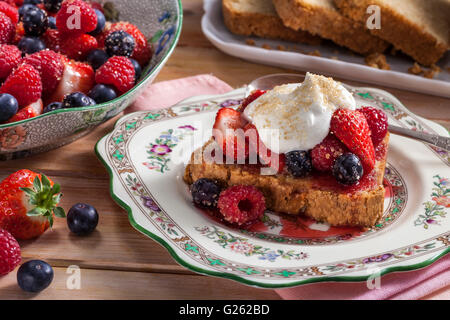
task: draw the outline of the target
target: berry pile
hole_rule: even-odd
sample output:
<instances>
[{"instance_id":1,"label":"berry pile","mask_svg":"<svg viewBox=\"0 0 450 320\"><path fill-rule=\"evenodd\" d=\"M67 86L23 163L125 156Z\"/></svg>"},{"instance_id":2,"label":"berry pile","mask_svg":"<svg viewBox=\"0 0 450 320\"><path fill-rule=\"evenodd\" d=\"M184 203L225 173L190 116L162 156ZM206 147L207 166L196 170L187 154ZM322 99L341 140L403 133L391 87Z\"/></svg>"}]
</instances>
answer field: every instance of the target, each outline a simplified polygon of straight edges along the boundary
<instances>
[{"instance_id":1,"label":"berry pile","mask_svg":"<svg viewBox=\"0 0 450 320\"><path fill-rule=\"evenodd\" d=\"M127 22L110 23L106 21L101 4L82 0L46 0L6 1L0 0L0 124L19 121L59 109L90 106L112 100L130 90L140 78L142 68L148 64L152 56L152 50L144 34L135 26ZM80 15L77 20L73 17L74 12Z\"/></svg>"},{"instance_id":2,"label":"berry pile","mask_svg":"<svg viewBox=\"0 0 450 320\"><path fill-rule=\"evenodd\" d=\"M274 173L287 173L295 177L306 177L314 171L329 173L334 176L337 181L343 185L354 185L358 183L365 173L369 173L374 169L376 162L375 149L384 139L388 131L388 120L386 115L382 110L372 107L363 107L357 110L337 109L332 116L329 135L311 150L294 150L285 154L276 154L266 148L261 140L255 126L245 120L242 114L248 104L259 98L266 91L256 90L249 95L236 110L231 108L222 108L218 111L213 128L213 137L218 144L227 160L234 159L239 164L252 163L248 161L255 153L260 163L270 168L275 169Z\"/></svg>"}]
</instances>

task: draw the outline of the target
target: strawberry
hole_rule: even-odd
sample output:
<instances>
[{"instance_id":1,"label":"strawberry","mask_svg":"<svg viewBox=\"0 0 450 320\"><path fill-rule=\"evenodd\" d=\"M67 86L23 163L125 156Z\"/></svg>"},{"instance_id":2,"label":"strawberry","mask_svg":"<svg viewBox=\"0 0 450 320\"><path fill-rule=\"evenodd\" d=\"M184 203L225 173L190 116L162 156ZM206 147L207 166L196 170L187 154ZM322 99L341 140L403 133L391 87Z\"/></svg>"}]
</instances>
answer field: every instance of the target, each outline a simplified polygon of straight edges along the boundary
<instances>
[{"instance_id":1,"label":"strawberry","mask_svg":"<svg viewBox=\"0 0 450 320\"><path fill-rule=\"evenodd\" d=\"M131 35L135 39L136 45L133 53L131 58L139 62L140 66L145 66L150 60L152 56L152 49L143 33L134 25L128 22L118 22L112 24L106 28L104 32L98 37L99 46L104 48L104 42L108 35L113 32L121 30L126 32Z\"/></svg>"},{"instance_id":2,"label":"strawberry","mask_svg":"<svg viewBox=\"0 0 450 320\"><path fill-rule=\"evenodd\" d=\"M245 120L241 117L242 113L230 108L221 108L217 113L213 127L213 136L215 140L221 148L223 152L227 157L235 160L239 160L243 157L248 158L249 150L246 145L243 127L245 124Z\"/></svg>"},{"instance_id":3,"label":"strawberry","mask_svg":"<svg viewBox=\"0 0 450 320\"><path fill-rule=\"evenodd\" d=\"M42 85L41 78L38 71L32 66L27 64L22 64L12 72L8 77L4 83L0 88L0 93L8 93L12 95L16 98L18 102L20 107L26 106L36 101L41 98L42 90Z\"/></svg>"},{"instance_id":4,"label":"strawberry","mask_svg":"<svg viewBox=\"0 0 450 320\"><path fill-rule=\"evenodd\" d=\"M0 12L0 44L6 44L12 42L14 38L15 32L15 26L9 17L2 12Z\"/></svg>"},{"instance_id":5,"label":"strawberry","mask_svg":"<svg viewBox=\"0 0 450 320\"><path fill-rule=\"evenodd\" d=\"M363 164L365 172L369 172L375 167L375 152L371 137L369 126L366 119L363 114L358 111L355 111L347 109L337 109L334 113L331 120L331 130L335 135L350 151L358 156Z\"/></svg>"},{"instance_id":6,"label":"strawberry","mask_svg":"<svg viewBox=\"0 0 450 320\"><path fill-rule=\"evenodd\" d=\"M60 52L60 38L59 31L54 29L48 29L42 36L42 40L43 40L47 48L56 52Z\"/></svg>"},{"instance_id":7,"label":"strawberry","mask_svg":"<svg viewBox=\"0 0 450 320\"><path fill-rule=\"evenodd\" d=\"M16 172L3 180L0 184L0 227L10 232L16 239L23 240L31 239L39 236L44 233L47 229L53 225L54 215L58 217L65 217L65 213L63 209L57 206L62 195L60 192L60 185L54 183L44 175L38 174L29 170L24 169Z\"/></svg>"},{"instance_id":8,"label":"strawberry","mask_svg":"<svg viewBox=\"0 0 450 320\"><path fill-rule=\"evenodd\" d=\"M135 70L132 62L128 58L121 56L114 56L101 66L96 72L95 77L95 81L100 84L112 85L122 94L128 91L134 86L135 82Z\"/></svg>"},{"instance_id":9,"label":"strawberry","mask_svg":"<svg viewBox=\"0 0 450 320\"><path fill-rule=\"evenodd\" d=\"M285 155L276 153L267 148L260 138L259 134L256 127L252 124L248 123L244 128L247 139L249 146L249 152L254 153L258 155L260 161L265 165L273 168L277 170L277 173L281 173L284 169L285 165Z\"/></svg>"},{"instance_id":10,"label":"strawberry","mask_svg":"<svg viewBox=\"0 0 450 320\"><path fill-rule=\"evenodd\" d=\"M28 119L35 117L42 114L43 110L43 103L41 99L39 99L39 100L19 110L12 118L8 120L8 123L11 123Z\"/></svg>"},{"instance_id":11,"label":"strawberry","mask_svg":"<svg viewBox=\"0 0 450 320\"><path fill-rule=\"evenodd\" d=\"M12 71L13 69L17 67L22 58L22 54L20 50L15 46L11 45L7 45L3 44L5 45L0 45L0 79L6 79Z\"/></svg>"},{"instance_id":12,"label":"strawberry","mask_svg":"<svg viewBox=\"0 0 450 320\"><path fill-rule=\"evenodd\" d=\"M341 155L347 151L347 149L344 144L333 135L329 134L322 142L313 148L311 152L312 164L314 168L320 171L331 171L335 160Z\"/></svg>"},{"instance_id":13,"label":"strawberry","mask_svg":"<svg viewBox=\"0 0 450 320\"><path fill-rule=\"evenodd\" d=\"M7 230L0 229L0 277L8 274L14 270L21 262L21 252L20 247L17 241Z\"/></svg>"},{"instance_id":14,"label":"strawberry","mask_svg":"<svg viewBox=\"0 0 450 320\"><path fill-rule=\"evenodd\" d=\"M374 146L377 146L385 137L388 131L388 119L386 115L383 110L373 107L368 106L358 109L359 112L363 113L368 123L371 133L371 138Z\"/></svg>"},{"instance_id":15,"label":"strawberry","mask_svg":"<svg viewBox=\"0 0 450 320\"><path fill-rule=\"evenodd\" d=\"M253 90L248 97L245 98L238 109L241 112L243 112L247 106L262 95L266 93L266 91L264 90Z\"/></svg>"},{"instance_id":16,"label":"strawberry","mask_svg":"<svg viewBox=\"0 0 450 320\"><path fill-rule=\"evenodd\" d=\"M64 69L63 58L60 54L55 52L51 50L45 50L32 54L24 58L23 62L32 66L38 71L41 77L44 95L54 91L58 84L61 79Z\"/></svg>"},{"instance_id":17,"label":"strawberry","mask_svg":"<svg viewBox=\"0 0 450 320\"><path fill-rule=\"evenodd\" d=\"M14 25L18 23L19 19L19 14L17 8L14 6L5 2L0 2L0 12L2 12L11 19L11 21Z\"/></svg>"},{"instance_id":18,"label":"strawberry","mask_svg":"<svg viewBox=\"0 0 450 320\"><path fill-rule=\"evenodd\" d=\"M78 35L91 32L96 29L97 25L97 16L93 8L87 3L81 0L67 0L62 3L61 8L58 12L56 16L56 26L60 33L74 35Z\"/></svg>"},{"instance_id":19,"label":"strawberry","mask_svg":"<svg viewBox=\"0 0 450 320\"><path fill-rule=\"evenodd\" d=\"M60 49L61 53L65 54L68 58L77 60L81 61L85 59L89 52L97 48L98 46L96 38L87 34L83 34L78 36L62 37L60 40Z\"/></svg>"},{"instance_id":20,"label":"strawberry","mask_svg":"<svg viewBox=\"0 0 450 320\"><path fill-rule=\"evenodd\" d=\"M81 92L87 94L91 90L95 83L94 80L94 71L92 67L87 63L79 62L73 60L63 59L64 71L61 80L56 88L54 92L47 100L49 102L60 102L64 99L65 95L75 92Z\"/></svg>"}]
</instances>

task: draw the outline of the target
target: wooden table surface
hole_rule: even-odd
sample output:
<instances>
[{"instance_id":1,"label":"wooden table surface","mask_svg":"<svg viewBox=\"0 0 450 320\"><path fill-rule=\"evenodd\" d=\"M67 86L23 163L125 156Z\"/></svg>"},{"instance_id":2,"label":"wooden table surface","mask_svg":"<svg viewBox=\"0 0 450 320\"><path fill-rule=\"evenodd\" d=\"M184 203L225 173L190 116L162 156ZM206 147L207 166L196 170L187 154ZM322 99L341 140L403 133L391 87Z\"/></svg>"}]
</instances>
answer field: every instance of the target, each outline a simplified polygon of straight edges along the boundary
<instances>
[{"instance_id":1,"label":"wooden table surface","mask_svg":"<svg viewBox=\"0 0 450 320\"><path fill-rule=\"evenodd\" d=\"M111 199L108 186L109 182L107 172L95 155L93 150L96 142L104 135L111 131L115 120L110 120L87 136L63 148L29 158L0 163L0 179L19 169L26 168L45 173L61 184L64 195L61 205L67 210L77 202L89 203L96 207L100 215L99 225L95 233L87 237L78 237L70 234L64 219L58 219L53 229L34 241L21 242L24 261L31 259L42 259L51 264L55 271L55 279L48 289L37 295L26 294L19 289L16 283L16 271L0 279L0 299L186 299L280 299L273 290L251 288L229 280L198 275L178 265L163 247L138 232L129 224L126 212ZM202 0L184 0L184 24L181 38L177 48L156 80L161 81L210 72L235 87L239 87L264 74L292 71L250 63L227 55L215 48L202 34L200 23L202 12ZM450 129L449 99L380 87L394 94L416 114L438 122ZM66 289L67 266L76 265L81 268L81 290ZM428 298L438 298L449 292L446 288ZM358 85L362 83L348 82Z\"/></svg>"}]
</instances>

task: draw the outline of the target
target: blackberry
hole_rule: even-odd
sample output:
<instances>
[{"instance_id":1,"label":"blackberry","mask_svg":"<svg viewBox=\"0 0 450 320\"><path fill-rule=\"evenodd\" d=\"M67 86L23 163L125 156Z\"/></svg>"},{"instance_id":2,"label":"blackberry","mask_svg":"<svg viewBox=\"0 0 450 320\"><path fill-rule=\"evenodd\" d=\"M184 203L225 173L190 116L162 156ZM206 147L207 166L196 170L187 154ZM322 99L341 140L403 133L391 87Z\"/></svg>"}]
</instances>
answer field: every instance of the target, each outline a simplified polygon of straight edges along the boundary
<instances>
[{"instance_id":1,"label":"blackberry","mask_svg":"<svg viewBox=\"0 0 450 320\"><path fill-rule=\"evenodd\" d=\"M64 109L65 108L72 108L81 107L92 106L96 104L96 102L91 98L84 94L80 92L74 92L76 93L72 93L65 96L62 103Z\"/></svg>"},{"instance_id":2,"label":"blackberry","mask_svg":"<svg viewBox=\"0 0 450 320\"><path fill-rule=\"evenodd\" d=\"M136 46L135 38L128 33L124 31L120 30L111 33L107 37L105 41L105 45L106 51L110 56L121 56L130 57L133 53Z\"/></svg>"},{"instance_id":3,"label":"blackberry","mask_svg":"<svg viewBox=\"0 0 450 320\"><path fill-rule=\"evenodd\" d=\"M333 166L332 171L333 175L339 183L346 185L351 185L355 184L360 180L363 175L363 167L359 158L355 154L351 153L345 153L337 158Z\"/></svg>"},{"instance_id":4,"label":"blackberry","mask_svg":"<svg viewBox=\"0 0 450 320\"><path fill-rule=\"evenodd\" d=\"M40 37L48 28L48 17L46 12L36 7L36 9L32 8L26 11L23 16L22 19L24 30L26 35L29 36Z\"/></svg>"},{"instance_id":5,"label":"blackberry","mask_svg":"<svg viewBox=\"0 0 450 320\"><path fill-rule=\"evenodd\" d=\"M63 0L44 0L44 3L45 9L49 12L57 13L60 10Z\"/></svg>"},{"instance_id":6,"label":"blackberry","mask_svg":"<svg viewBox=\"0 0 450 320\"><path fill-rule=\"evenodd\" d=\"M303 177L309 174L312 170L312 165L310 153L306 151L292 151L287 153L286 154L286 163L288 171L291 174L295 177Z\"/></svg>"},{"instance_id":7,"label":"blackberry","mask_svg":"<svg viewBox=\"0 0 450 320\"><path fill-rule=\"evenodd\" d=\"M216 181L209 179L205 178L201 178L193 183L191 188L191 192L193 199L194 203L201 206L209 208L216 207L218 202L219 197L222 190L220 184Z\"/></svg>"}]
</instances>

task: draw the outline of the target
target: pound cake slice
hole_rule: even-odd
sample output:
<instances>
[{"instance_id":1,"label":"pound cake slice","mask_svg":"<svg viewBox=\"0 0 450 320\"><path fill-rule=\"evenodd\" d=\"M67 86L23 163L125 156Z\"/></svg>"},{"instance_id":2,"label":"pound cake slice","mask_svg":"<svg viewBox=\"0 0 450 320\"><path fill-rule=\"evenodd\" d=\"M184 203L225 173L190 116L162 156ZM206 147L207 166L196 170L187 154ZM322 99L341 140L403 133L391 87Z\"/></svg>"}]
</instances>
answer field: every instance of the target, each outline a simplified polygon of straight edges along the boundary
<instances>
[{"instance_id":1,"label":"pound cake slice","mask_svg":"<svg viewBox=\"0 0 450 320\"><path fill-rule=\"evenodd\" d=\"M296 31L284 26L281 20L277 15L271 0L223 0L222 3L224 23L231 32L239 35L252 36L256 36L264 38L275 39L311 44L319 44L321 39L305 31Z\"/></svg>"},{"instance_id":2,"label":"pound cake slice","mask_svg":"<svg viewBox=\"0 0 450 320\"><path fill-rule=\"evenodd\" d=\"M402 51L423 65L429 66L437 62L449 48L450 44L450 1L446 0L359 0L334 0L334 2L342 14L358 22L363 23L367 20L369 16L366 12L368 6L372 5L376 5L380 7L381 24L381 29L374 29L370 30L371 33L393 44L395 48Z\"/></svg>"},{"instance_id":3,"label":"pound cake slice","mask_svg":"<svg viewBox=\"0 0 450 320\"><path fill-rule=\"evenodd\" d=\"M387 42L371 34L364 24L353 20L341 14L337 9L332 0L272 0L275 8L284 25L295 30L302 30L307 31L314 35L318 35L324 38L331 40L337 44L348 48L358 53L363 54L380 53L384 52L389 45Z\"/></svg>"}]
</instances>

